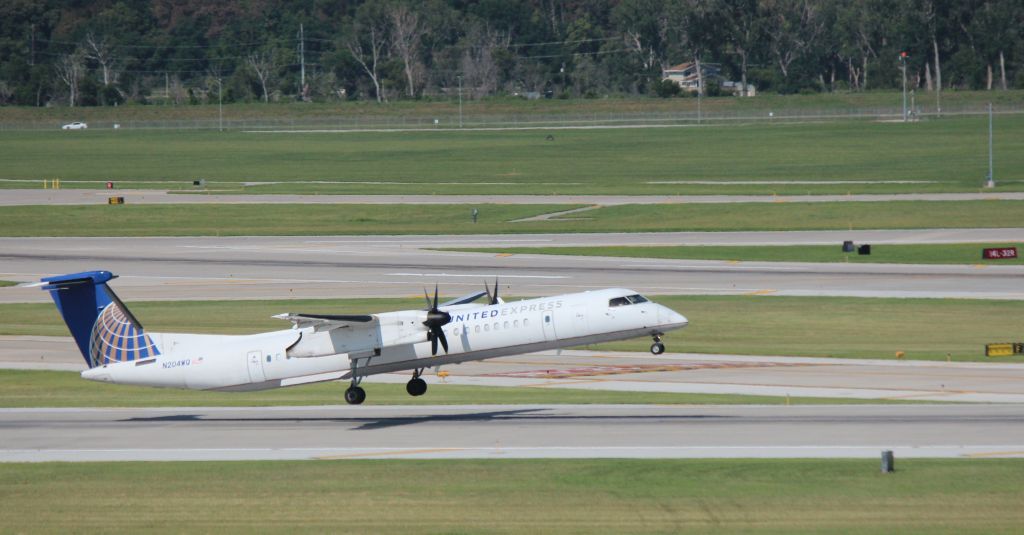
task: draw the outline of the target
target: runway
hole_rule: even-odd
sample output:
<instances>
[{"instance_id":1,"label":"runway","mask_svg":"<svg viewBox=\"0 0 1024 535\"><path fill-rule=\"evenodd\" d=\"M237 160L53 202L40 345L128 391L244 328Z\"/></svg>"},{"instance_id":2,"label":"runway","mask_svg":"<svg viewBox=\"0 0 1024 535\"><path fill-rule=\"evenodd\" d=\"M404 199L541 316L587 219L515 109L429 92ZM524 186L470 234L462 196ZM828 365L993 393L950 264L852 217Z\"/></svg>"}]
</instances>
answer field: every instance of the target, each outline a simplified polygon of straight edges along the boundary
<instances>
[{"instance_id":1,"label":"runway","mask_svg":"<svg viewBox=\"0 0 1024 535\"><path fill-rule=\"evenodd\" d=\"M271 299L345 297L386 297L420 295L424 287L439 283L444 294L455 296L479 289L485 279L501 278L503 295L549 295L609 287L628 287L647 294L764 294L806 296L929 297L1024 299L1024 266L908 265L884 264L818 264L775 262L742 262L444 252L424 248L535 246L553 245L834 244L838 248L845 239L880 246L891 243L1024 242L1024 229L957 229L791 232L666 233L305 237L60 238L0 238L0 278L25 282L37 281L42 276L105 268L121 276L114 284L123 298L153 300L186 299ZM0 302L44 302L48 297L36 288L0 288Z\"/></svg>"},{"instance_id":2,"label":"runway","mask_svg":"<svg viewBox=\"0 0 1024 535\"><path fill-rule=\"evenodd\" d=\"M892 449L897 457L1024 457L1024 405L818 406L570 406L518 405L510 406L402 406L121 409L0 409L0 462L178 460L558 458L877 457L882 449Z\"/></svg>"},{"instance_id":3,"label":"runway","mask_svg":"<svg viewBox=\"0 0 1024 535\"><path fill-rule=\"evenodd\" d=\"M444 367L445 377L438 377L435 369L427 369L424 376L428 383L494 387L524 387L538 389L569 389L700 394L725 394L788 397L981 403L1024 403L1024 363L912 361L676 353L663 354L561 350L505 357ZM78 371L85 369L84 362L70 337L0 336L0 368ZM366 382L403 384L408 381L408 373L373 375ZM676 346L668 339L669 350Z\"/></svg>"},{"instance_id":4,"label":"runway","mask_svg":"<svg viewBox=\"0 0 1024 535\"><path fill-rule=\"evenodd\" d=\"M45 205L73 205L106 204L109 196L123 196L128 204L469 204L580 204L609 206L627 204L698 204L808 202L866 202L921 201L943 202L981 200L1024 200L1024 192L944 193L781 195L577 195L344 195L248 194L205 193L200 191L175 192L141 189L129 190L117 189L9 189L0 198L0 206ZM748 182L752 185L763 184L844 184L830 181L793 182ZM851 181L855 184L883 184L888 182ZM314 181L313 183L346 184L344 181ZM662 181L651 184L677 184L686 182ZM260 182L249 185L274 184L278 182ZM729 184L729 182L706 182L710 184ZM465 187L473 184L453 183ZM103 181L87 181L98 185Z\"/></svg>"}]
</instances>

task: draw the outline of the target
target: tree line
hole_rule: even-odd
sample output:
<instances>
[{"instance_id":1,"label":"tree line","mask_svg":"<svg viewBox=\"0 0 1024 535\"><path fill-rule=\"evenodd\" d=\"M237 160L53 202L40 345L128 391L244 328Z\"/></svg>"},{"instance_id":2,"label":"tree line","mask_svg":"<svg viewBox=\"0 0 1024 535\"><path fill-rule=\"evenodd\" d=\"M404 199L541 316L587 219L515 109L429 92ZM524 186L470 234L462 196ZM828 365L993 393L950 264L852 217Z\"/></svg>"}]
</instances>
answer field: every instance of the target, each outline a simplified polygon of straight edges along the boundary
<instances>
[{"instance_id":1,"label":"tree line","mask_svg":"<svg viewBox=\"0 0 1024 535\"><path fill-rule=\"evenodd\" d=\"M5 0L0 7L0 104L89 106L168 101L181 104L205 102L362 99L384 101L511 94L587 98L609 95L665 95L662 70L679 63L716 64L726 76L745 87L780 93L846 91L899 88L906 74L908 86L922 90L1024 88L1024 5L1018 0L468 0L229 0L219 1L102 0L87 2L48 0Z\"/></svg>"}]
</instances>

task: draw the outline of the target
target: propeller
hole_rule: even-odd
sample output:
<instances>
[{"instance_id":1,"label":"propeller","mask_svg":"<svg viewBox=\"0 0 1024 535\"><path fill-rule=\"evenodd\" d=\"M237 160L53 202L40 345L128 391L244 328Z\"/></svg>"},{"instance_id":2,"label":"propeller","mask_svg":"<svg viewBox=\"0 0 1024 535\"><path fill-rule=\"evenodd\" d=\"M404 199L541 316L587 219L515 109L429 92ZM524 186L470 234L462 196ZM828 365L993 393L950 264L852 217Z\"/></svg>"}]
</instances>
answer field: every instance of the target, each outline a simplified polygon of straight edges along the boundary
<instances>
[{"instance_id":1,"label":"propeller","mask_svg":"<svg viewBox=\"0 0 1024 535\"><path fill-rule=\"evenodd\" d=\"M492 305L499 304L498 295L498 280L496 276L493 294L491 292L486 281L485 282L485 290L487 293L489 304Z\"/></svg>"},{"instance_id":2,"label":"propeller","mask_svg":"<svg viewBox=\"0 0 1024 535\"><path fill-rule=\"evenodd\" d=\"M442 327L451 321L451 317L449 313L438 310L438 288L435 284L435 291L432 303L425 289L424 296L427 302L428 307L427 316L423 324L428 330L428 338L431 342L432 355L436 355L438 351L438 342L447 354L448 350L448 344L444 333Z\"/></svg>"}]
</instances>

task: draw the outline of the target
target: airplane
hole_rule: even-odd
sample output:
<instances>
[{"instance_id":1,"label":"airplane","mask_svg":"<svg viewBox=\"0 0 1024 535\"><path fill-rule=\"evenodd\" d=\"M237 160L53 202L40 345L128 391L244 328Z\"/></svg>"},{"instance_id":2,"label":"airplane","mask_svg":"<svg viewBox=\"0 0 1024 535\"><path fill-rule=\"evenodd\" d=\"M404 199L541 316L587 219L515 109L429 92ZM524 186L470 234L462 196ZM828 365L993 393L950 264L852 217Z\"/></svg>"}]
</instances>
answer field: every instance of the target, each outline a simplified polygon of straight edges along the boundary
<instances>
[{"instance_id":1,"label":"airplane","mask_svg":"<svg viewBox=\"0 0 1024 535\"><path fill-rule=\"evenodd\" d=\"M50 294L89 367L80 376L88 380L118 384L220 391L250 391L348 379L351 383L343 395L348 404L359 405L367 398L360 381L373 374L413 371L406 388L412 397L426 394L427 384L421 376L427 368L517 354L647 336L654 339L649 351L657 355L665 351L661 335L689 324L686 317L629 289L614 288L508 302L499 297L497 279L492 293L490 288L439 304L436 284L432 301L425 289L426 309L355 315L284 313L273 317L292 322L290 329L247 335L223 335L148 332L107 284L117 276L108 271L91 271L42 278L39 285ZM485 304L475 302L486 296Z\"/></svg>"}]
</instances>

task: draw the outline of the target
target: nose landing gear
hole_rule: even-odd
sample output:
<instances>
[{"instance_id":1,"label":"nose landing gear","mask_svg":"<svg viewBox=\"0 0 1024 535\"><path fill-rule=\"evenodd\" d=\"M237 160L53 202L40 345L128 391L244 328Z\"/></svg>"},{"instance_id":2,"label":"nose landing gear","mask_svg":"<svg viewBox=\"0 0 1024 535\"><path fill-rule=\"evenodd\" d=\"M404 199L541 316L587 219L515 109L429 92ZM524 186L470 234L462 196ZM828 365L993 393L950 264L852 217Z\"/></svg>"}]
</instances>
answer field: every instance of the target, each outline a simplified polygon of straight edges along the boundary
<instances>
[{"instance_id":1,"label":"nose landing gear","mask_svg":"<svg viewBox=\"0 0 1024 535\"><path fill-rule=\"evenodd\" d=\"M659 355L665 352L665 347L661 340L660 334L653 335L653 338L654 343L650 347L650 352L655 355Z\"/></svg>"}]
</instances>

